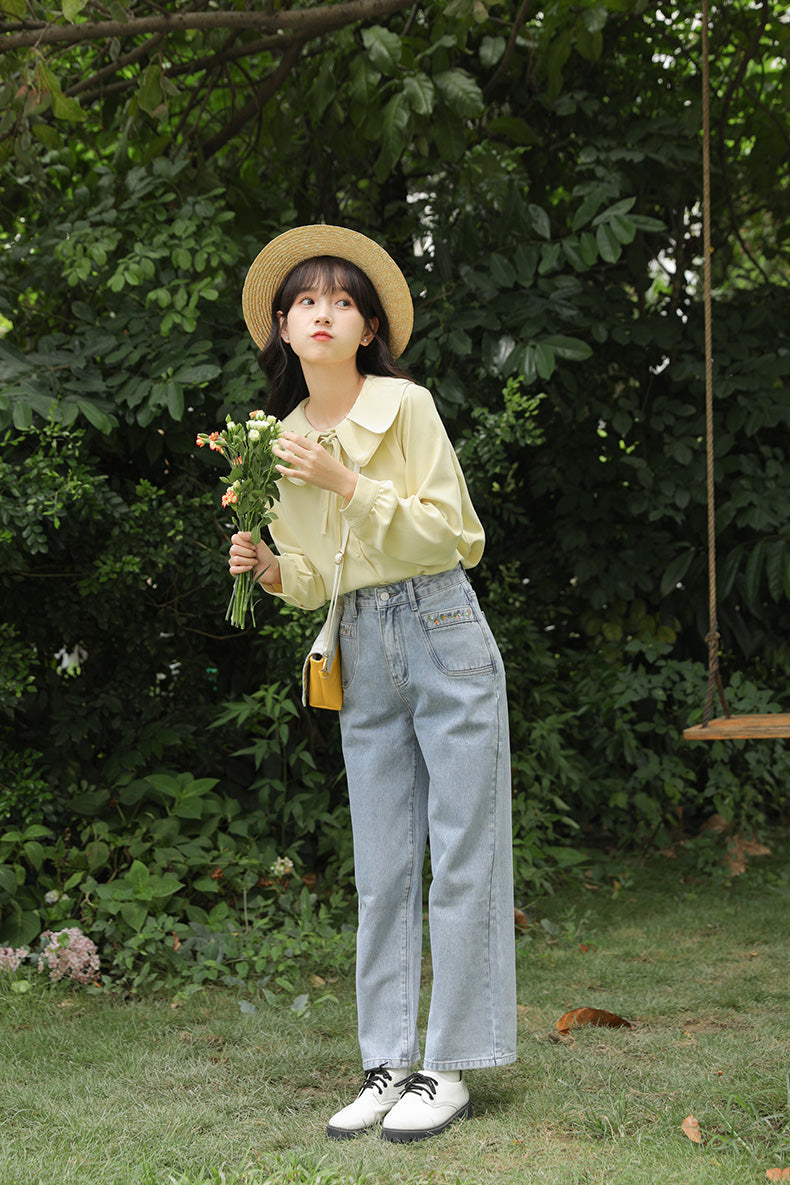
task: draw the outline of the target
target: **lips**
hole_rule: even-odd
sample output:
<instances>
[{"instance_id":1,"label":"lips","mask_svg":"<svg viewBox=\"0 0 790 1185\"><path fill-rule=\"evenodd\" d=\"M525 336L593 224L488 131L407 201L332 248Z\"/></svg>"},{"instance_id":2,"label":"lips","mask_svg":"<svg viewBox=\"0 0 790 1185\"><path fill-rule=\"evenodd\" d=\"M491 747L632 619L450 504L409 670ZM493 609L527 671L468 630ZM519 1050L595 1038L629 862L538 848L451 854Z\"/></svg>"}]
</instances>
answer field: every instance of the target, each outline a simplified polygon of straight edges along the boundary
<instances>
[{"instance_id":1,"label":"lips","mask_svg":"<svg viewBox=\"0 0 790 1185\"><path fill-rule=\"evenodd\" d=\"M323 341L326 340L332 340L332 335L324 331L319 331L311 335L313 340Z\"/></svg>"}]
</instances>

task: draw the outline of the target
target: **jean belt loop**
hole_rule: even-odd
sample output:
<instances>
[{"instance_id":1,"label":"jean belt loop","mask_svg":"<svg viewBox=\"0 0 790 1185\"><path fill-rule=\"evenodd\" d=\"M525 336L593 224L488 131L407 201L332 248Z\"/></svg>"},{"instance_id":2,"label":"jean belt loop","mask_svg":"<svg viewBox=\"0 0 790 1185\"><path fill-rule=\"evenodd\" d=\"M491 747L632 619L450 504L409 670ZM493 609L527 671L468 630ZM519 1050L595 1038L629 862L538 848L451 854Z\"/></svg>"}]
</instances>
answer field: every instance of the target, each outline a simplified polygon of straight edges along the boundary
<instances>
[{"instance_id":1,"label":"jean belt loop","mask_svg":"<svg viewBox=\"0 0 790 1185\"><path fill-rule=\"evenodd\" d=\"M343 615L354 619L357 615L356 594L356 590L350 590L343 595Z\"/></svg>"},{"instance_id":2,"label":"jean belt loop","mask_svg":"<svg viewBox=\"0 0 790 1185\"><path fill-rule=\"evenodd\" d=\"M412 610L416 613L418 610L418 600L416 591L414 587L414 580L410 578L404 582L408 590L409 598Z\"/></svg>"}]
</instances>

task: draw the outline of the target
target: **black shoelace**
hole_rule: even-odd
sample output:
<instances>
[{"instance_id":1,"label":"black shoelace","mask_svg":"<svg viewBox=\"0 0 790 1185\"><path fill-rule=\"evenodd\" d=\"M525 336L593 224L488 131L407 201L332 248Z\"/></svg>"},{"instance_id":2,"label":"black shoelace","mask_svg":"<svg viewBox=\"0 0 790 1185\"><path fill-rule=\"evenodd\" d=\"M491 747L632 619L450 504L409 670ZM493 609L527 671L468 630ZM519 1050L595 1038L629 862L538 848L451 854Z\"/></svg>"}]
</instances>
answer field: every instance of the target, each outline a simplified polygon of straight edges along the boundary
<instances>
[{"instance_id":1,"label":"black shoelace","mask_svg":"<svg viewBox=\"0 0 790 1185\"><path fill-rule=\"evenodd\" d=\"M363 1085L359 1092L360 1096L366 1089L375 1088L382 1094L391 1081L394 1085L398 1071L391 1071L386 1068L386 1063L376 1067L365 1071L365 1077Z\"/></svg>"},{"instance_id":2,"label":"black shoelace","mask_svg":"<svg viewBox=\"0 0 790 1185\"><path fill-rule=\"evenodd\" d=\"M410 1092L419 1093L426 1090L430 1099L434 1098L436 1094L437 1084L436 1080L431 1076L418 1072L411 1074L402 1081L398 1085L402 1087L402 1095Z\"/></svg>"}]
</instances>

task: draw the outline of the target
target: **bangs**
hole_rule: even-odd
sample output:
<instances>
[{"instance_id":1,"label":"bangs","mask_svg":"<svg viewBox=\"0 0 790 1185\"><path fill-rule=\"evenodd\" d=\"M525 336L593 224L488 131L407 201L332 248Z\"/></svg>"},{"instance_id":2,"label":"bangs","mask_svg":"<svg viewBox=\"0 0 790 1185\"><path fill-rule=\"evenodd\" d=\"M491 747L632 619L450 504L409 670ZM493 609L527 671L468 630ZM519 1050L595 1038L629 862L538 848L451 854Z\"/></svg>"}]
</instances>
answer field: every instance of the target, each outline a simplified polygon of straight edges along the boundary
<instances>
[{"instance_id":1,"label":"bangs","mask_svg":"<svg viewBox=\"0 0 790 1185\"><path fill-rule=\"evenodd\" d=\"M308 290L317 290L320 294L341 289L349 294L365 317L377 316L381 319L376 291L368 277L354 264L341 258L330 256L312 257L295 266L285 279L280 289L275 295L274 312L281 311L287 313L299 293Z\"/></svg>"}]
</instances>

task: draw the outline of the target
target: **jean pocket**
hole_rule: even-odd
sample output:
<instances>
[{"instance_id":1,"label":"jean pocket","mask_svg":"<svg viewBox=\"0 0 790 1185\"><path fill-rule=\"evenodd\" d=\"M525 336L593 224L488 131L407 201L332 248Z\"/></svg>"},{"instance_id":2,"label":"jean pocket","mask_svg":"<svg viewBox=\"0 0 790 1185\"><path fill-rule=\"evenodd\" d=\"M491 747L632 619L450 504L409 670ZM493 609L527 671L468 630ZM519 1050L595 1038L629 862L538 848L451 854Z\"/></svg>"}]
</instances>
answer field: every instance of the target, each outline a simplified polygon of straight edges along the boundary
<instances>
[{"instance_id":1,"label":"jean pocket","mask_svg":"<svg viewBox=\"0 0 790 1185\"><path fill-rule=\"evenodd\" d=\"M358 646L357 623L341 621L339 628L339 640L342 668L342 681L344 689L349 687L353 679L356 670L358 655Z\"/></svg>"},{"instance_id":2,"label":"jean pocket","mask_svg":"<svg viewBox=\"0 0 790 1185\"><path fill-rule=\"evenodd\" d=\"M455 676L494 673L494 662L484 628L470 606L467 604L459 607L421 613L420 618L427 647L434 664L442 673Z\"/></svg>"}]
</instances>

